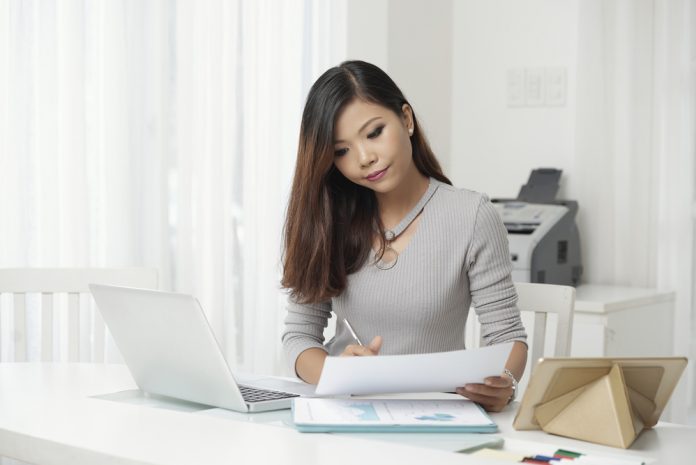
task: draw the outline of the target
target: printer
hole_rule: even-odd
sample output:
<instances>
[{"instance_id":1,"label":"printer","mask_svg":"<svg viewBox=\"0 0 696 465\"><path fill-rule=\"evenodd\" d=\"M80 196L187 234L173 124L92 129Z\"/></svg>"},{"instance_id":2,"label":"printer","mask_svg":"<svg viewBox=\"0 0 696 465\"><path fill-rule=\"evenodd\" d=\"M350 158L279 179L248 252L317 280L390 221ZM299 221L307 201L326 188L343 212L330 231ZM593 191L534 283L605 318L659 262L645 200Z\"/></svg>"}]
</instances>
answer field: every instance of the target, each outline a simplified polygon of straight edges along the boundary
<instances>
[{"instance_id":1,"label":"printer","mask_svg":"<svg viewBox=\"0 0 696 465\"><path fill-rule=\"evenodd\" d=\"M513 281L558 284L575 286L579 284L583 269L581 262L579 235L575 219L578 209L577 201L555 200L562 171L550 168L541 168L532 171L526 185L522 186L517 199L491 199L492 203L500 215L507 230L513 270L512 275Z\"/></svg>"}]
</instances>

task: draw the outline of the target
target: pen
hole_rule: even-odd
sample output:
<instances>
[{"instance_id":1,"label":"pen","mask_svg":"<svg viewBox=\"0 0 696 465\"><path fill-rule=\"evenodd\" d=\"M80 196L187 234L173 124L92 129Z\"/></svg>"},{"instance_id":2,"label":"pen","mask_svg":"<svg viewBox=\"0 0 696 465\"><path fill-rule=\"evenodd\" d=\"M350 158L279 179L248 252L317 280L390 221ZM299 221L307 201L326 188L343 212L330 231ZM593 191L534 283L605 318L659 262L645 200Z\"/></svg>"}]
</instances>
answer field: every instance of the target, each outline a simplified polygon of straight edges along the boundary
<instances>
[{"instance_id":1,"label":"pen","mask_svg":"<svg viewBox=\"0 0 696 465\"><path fill-rule=\"evenodd\" d=\"M362 342L360 340L350 324L346 318L343 318L344 323L348 329L352 336L355 340L361 346L363 346Z\"/></svg>"}]
</instances>

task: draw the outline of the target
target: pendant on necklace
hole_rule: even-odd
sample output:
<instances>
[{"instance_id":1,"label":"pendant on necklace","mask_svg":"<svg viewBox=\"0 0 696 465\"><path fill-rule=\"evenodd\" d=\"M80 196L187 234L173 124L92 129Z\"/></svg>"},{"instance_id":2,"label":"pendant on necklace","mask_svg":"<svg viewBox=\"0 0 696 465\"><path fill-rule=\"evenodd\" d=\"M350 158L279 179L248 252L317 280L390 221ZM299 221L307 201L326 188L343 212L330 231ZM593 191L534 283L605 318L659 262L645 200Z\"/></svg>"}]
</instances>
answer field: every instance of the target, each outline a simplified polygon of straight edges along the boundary
<instances>
[{"instance_id":1,"label":"pendant on necklace","mask_svg":"<svg viewBox=\"0 0 696 465\"><path fill-rule=\"evenodd\" d=\"M437 189L438 183L431 178L427 189L418 202L404 218L392 229L388 229L384 231L384 250L379 260L375 262L375 266L381 270L389 270L395 266L399 258L399 254L391 245L394 240L402 234L422 211ZM380 230L375 223L375 233Z\"/></svg>"},{"instance_id":2,"label":"pendant on necklace","mask_svg":"<svg viewBox=\"0 0 696 465\"><path fill-rule=\"evenodd\" d=\"M383 254L379 261L377 261L375 265L378 269L383 270L388 270L392 268L396 265L399 256L397 251L392 248L390 244L387 244Z\"/></svg>"}]
</instances>

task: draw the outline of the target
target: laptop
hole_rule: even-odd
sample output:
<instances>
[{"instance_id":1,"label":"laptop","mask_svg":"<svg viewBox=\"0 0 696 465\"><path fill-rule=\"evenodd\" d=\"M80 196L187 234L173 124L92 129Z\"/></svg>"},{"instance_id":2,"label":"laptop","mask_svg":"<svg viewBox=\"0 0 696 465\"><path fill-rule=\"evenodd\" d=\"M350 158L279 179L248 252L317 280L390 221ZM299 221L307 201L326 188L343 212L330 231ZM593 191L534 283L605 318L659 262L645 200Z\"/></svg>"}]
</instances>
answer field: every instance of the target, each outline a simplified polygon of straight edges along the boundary
<instances>
[{"instance_id":1,"label":"laptop","mask_svg":"<svg viewBox=\"0 0 696 465\"><path fill-rule=\"evenodd\" d=\"M292 399L301 395L312 395L315 386L276 377L247 376L248 383L239 383L227 364L201 306L195 298L189 295L159 291L95 284L90 283L89 287L106 324L138 387L146 393L155 394L240 412L257 412L290 408Z\"/></svg>"}]
</instances>

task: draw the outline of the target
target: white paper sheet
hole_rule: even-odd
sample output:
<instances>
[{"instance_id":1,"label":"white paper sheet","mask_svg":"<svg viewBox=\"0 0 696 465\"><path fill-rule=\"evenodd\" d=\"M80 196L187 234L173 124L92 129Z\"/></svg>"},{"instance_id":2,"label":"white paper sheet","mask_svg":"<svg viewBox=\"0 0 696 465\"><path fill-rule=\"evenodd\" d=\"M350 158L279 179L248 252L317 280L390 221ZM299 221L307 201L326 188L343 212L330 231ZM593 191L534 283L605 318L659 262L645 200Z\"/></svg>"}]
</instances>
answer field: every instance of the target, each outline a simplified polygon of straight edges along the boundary
<instances>
[{"instance_id":1,"label":"white paper sheet","mask_svg":"<svg viewBox=\"0 0 696 465\"><path fill-rule=\"evenodd\" d=\"M482 383L487 376L501 376L513 343L505 343L474 349L426 354L364 357L327 357L316 390L317 395L355 395L402 392L449 392L468 383Z\"/></svg>"}]
</instances>

